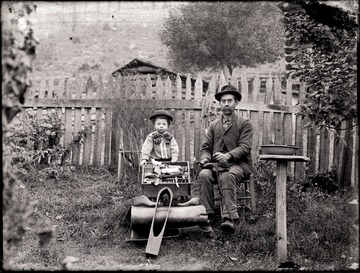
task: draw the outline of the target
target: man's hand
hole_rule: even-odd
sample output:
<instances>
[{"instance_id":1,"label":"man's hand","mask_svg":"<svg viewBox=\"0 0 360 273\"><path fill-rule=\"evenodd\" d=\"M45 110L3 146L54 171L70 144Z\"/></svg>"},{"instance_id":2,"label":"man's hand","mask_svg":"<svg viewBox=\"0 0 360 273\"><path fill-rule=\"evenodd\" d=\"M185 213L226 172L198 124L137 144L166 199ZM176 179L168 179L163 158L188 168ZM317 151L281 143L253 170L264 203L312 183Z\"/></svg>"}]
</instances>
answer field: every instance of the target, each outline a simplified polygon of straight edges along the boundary
<instances>
[{"instance_id":1,"label":"man's hand","mask_svg":"<svg viewBox=\"0 0 360 273\"><path fill-rule=\"evenodd\" d=\"M206 158L204 159L202 159L199 163L202 165L204 165L210 161Z\"/></svg>"},{"instance_id":2,"label":"man's hand","mask_svg":"<svg viewBox=\"0 0 360 273\"><path fill-rule=\"evenodd\" d=\"M213 154L213 158L215 162L228 162L229 159L230 161L231 155L228 153L223 154L225 153L223 153L217 152Z\"/></svg>"}]
</instances>

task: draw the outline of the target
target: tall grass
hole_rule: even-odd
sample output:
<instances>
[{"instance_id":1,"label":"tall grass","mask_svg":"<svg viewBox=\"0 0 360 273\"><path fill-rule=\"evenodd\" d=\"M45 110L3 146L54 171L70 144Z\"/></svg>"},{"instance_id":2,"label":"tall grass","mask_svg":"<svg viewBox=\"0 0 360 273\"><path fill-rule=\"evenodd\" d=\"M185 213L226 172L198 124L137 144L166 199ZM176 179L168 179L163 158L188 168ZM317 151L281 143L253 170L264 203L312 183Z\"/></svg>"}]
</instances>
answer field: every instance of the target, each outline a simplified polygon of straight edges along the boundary
<instances>
[{"instance_id":1,"label":"tall grass","mask_svg":"<svg viewBox=\"0 0 360 273\"><path fill-rule=\"evenodd\" d=\"M79 268L93 270L106 265L109 269L123 268L120 264L132 266L141 270L148 263L145 257L145 245L124 242L130 238L131 229L124 222L131 205L131 198L140 194L140 185L134 182L138 178L135 174L120 182L105 168L78 168L74 177L60 181L47 180L35 175L30 175L23 181L32 200L37 199L39 203L29 222L30 231L25 235L23 244L14 255L12 268L59 269L62 259L66 256L71 255L82 259ZM257 203L258 211L255 222L249 220L252 212L245 210L238 211L244 216L236 232L231 236L222 233L219 227L220 221L216 221L214 226L217 237L213 239L206 238L197 229L191 233L183 233L179 238L163 240L158 258L151 261L152 268L167 270L183 269L188 270L276 270L275 211L275 190L273 165L258 165L260 172L256 182ZM358 238L356 226L358 220L347 216L346 206L352 193L347 191L338 191L333 194L328 194L314 186L305 190L301 183L294 181L289 176L287 194L288 258L307 270L346 270L356 259L355 253L358 248ZM56 225L56 233L46 248L37 248L37 237L34 232L45 225ZM197 182L193 179L195 187Z\"/></svg>"}]
</instances>

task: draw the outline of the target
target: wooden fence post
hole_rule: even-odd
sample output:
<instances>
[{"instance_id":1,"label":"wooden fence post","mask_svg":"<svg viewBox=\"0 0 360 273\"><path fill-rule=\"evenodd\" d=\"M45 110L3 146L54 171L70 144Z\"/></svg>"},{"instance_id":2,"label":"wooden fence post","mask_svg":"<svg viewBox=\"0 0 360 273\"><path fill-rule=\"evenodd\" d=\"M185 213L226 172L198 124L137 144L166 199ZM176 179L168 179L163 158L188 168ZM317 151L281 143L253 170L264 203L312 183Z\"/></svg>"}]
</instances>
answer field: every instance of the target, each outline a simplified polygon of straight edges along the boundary
<instances>
[{"instance_id":1,"label":"wooden fence post","mask_svg":"<svg viewBox=\"0 0 360 273\"><path fill-rule=\"evenodd\" d=\"M103 109L101 108L96 108L95 113L95 124L94 141L94 145L93 164L96 165L101 165L102 150L102 146L103 120ZM98 99L102 99L103 97L103 84L102 79L100 74L99 74L96 79L97 83L97 88L95 98Z\"/></svg>"},{"instance_id":2,"label":"wooden fence post","mask_svg":"<svg viewBox=\"0 0 360 273\"><path fill-rule=\"evenodd\" d=\"M195 109L194 114L194 158L199 158L200 146L202 143L203 136L203 132L201 130L201 123L200 125L201 119L201 111ZM194 100L198 99L198 100L202 99L203 82L201 76L199 74L195 83Z\"/></svg>"},{"instance_id":3,"label":"wooden fence post","mask_svg":"<svg viewBox=\"0 0 360 273\"><path fill-rule=\"evenodd\" d=\"M82 110L79 106L74 109L74 135L73 139L78 137L78 134L81 130L81 126L82 120L81 122L82 114ZM82 83L82 79L79 77L75 78L77 79L72 79L71 82L71 89L74 91L75 95L75 99L81 99L82 92L83 88ZM75 165L80 165L80 161L81 145L79 142L75 142L72 151L72 164Z\"/></svg>"}]
</instances>

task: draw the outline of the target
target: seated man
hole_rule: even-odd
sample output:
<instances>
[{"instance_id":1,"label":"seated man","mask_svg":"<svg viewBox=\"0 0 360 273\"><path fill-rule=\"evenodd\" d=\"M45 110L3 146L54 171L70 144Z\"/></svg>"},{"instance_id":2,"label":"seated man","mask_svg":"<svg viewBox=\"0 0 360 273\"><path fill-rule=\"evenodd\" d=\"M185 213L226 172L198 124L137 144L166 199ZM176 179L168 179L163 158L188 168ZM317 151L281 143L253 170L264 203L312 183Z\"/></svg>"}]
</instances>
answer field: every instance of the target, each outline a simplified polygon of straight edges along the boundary
<instances>
[{"instance_id":1,"label":"seated man","mask_svg":"<svg viewBox=\"0 0 360 273\"><path fill-rule=\"evenodd\" d=\"M208 131L201 149L200 162L203 166L210 162L217 162L219 166L218 170L203 168L199 174L198 179L200 186L200 201L205 207L210 221L208 225L201 227L205 232L213 232L210 224L214 216L214 191L213 184L218 183L220 192L222 199L222 221L221 228L223 231L233 233L235 230L235 226L239 219L237 208L237 203L236 190L238 183L247 178L250 173L254 170L251 156L251 152L253 133L253 128L250 120L246 119L235 113L235 109L242 97L240 93L234 86L226 85L221 90L221 92L215 94L215 98L219 101L220 107L222 112L219 118L211 122Z\"/></svg>"}]
</instances>

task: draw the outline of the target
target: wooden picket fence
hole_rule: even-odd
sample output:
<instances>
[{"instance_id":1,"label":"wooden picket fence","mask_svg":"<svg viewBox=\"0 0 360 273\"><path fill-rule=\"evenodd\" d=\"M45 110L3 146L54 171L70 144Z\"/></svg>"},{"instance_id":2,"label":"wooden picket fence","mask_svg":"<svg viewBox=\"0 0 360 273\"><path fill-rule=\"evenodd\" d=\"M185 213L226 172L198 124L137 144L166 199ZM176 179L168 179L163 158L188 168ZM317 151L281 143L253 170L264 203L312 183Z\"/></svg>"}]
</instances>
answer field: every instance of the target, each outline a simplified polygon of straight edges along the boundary
<instances>
[{"instance_id":1,"label":"wooden picket fence","mask_svg":"<svg viewBox=\"0 0 360 273\"><path fill-rule=\"evenodd\" d=\"M180 160L190 161L192 165L194 160L199 157L199 152L211 114L217 111L218 104L214 97L216 90L229 82L238 88L242 94L242 100L236 109L241 115L250 119L254 128L252 155L255 163L259 154L259 147L263 144L294 144L299 147L298 154L310 157L311 161L307 166L315 172L327 171L334 167L345 170L345 177L338 177L342 180L349 180L352 185L357 184L358 159L356 155L358 150L358 128L354 126L352 131L303 128L307 121L297 114L300 110L299 105L305 95L305 86L301 85L290 78L286 79L284 75L272 74L265 76L243 74L239 77L233 77L227 80L222 75L213 77L207 82L203 81L200 75L195 79L188 76L184 79L179 76L175 78L150 76L139 76L117 77L97 75L74 78L69 77L42 79L33 79L33 85L26 98L25 107L35 109L39 118L47 110L55 108L62 109L65 131L62 144L67 147L81 130L89 130L82 144L74 146L70 155L71 162L75 165L112 165L120 171L126 160L135 166L143 141L148 133L152 131L152 125L147 119L154 109L166 109L174 115L174 123L171 128L180 147ZM305 163L289 163L289 170L297 179L304 175ZM347 139L348 146L344 144L342 139ZM344 124L344 128L351 124Z\"/></svg>"}]
</instances>

